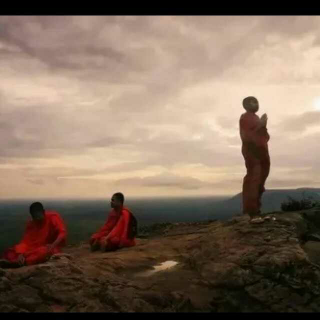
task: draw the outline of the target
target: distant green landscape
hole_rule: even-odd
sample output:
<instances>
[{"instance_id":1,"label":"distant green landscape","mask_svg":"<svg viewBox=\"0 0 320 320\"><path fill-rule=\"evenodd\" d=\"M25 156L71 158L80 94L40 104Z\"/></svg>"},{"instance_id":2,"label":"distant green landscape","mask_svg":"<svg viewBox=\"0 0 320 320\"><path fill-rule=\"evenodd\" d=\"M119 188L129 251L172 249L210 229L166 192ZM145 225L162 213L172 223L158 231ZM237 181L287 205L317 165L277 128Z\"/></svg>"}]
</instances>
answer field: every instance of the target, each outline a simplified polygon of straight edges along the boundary
<instances>
[{"instance_id":1,"label":"distant green landscape","mask_svg":"<svg viewBox=\"0 0 320 320\"><path fill-rule=\"evenodd\" d=\"M139 227L150 225L157 223L192 222L211 220L215 219L220 220L226 220L237 214L241 213L242 202L240 193L233 197L209 197L187 198L130 199L125 203L133 212L138 220ZM42 202L47 209L52 209L59 212L67 225L68 233L68 245L74 245L83 242L87 242L92 234L105 223L110 207L108 200L43 200ZM0 237L0 252L9 247L19 242L22 236L26 223L29 218L29 205L32 203L28 200L14 201L0 201L0 224L1 228ZM303 189L285 190L269 190L264 194L262 211L267 212L280 211L281 204L290 197L299 200L308 197L320 201L320 189L314 189L301 188Z\"/></svg>"},{"instance_id":2,"label":"distant green landscape","mask_svg":"<svg viewBox=\"0 0 320 320\"><path fill-rule=\"evenodd\" d=\"M126 204L133 212L137 218L140 227L156 223L190 221L200 221L210 219L213 204L227 198L217 197L216 198L160 199L149 199L129 200ZM68 244L71 245L87 242L92 234L105 223L108 214L110 210L109 201L101 200L74 200L62 201L46 200L42 201L46 209L54 209L60 213L66 224L68 232ZM0 220L1 224L0 243L0 252L16 243L20 240L29 216L28 210L31 201L4 201L0 202Z\"/></svg>"}]
</instances>

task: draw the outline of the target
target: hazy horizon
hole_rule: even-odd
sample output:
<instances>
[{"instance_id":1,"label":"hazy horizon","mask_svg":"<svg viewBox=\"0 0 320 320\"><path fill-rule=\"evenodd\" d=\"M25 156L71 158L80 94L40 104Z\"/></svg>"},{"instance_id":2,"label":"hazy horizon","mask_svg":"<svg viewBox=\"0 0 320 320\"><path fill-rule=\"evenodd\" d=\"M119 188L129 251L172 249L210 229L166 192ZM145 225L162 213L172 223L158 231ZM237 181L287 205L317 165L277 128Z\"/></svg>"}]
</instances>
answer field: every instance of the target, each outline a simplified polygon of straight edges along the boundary
<instances>
[{"instance_id":1,"label":"hazy horizon","mask_svg":"<svg viewBox=\"0 0 320 320\"><path fill-rule=\"evenodd\" d=\"M242 212L241 202L242 198L239 194L235 197L193 197L163 198L154 198L136 199L128 198L125 203L131 210L137 218L139 227L160 223L193 222L198 222L212 220L216 219L225 221ZM86 200L82 199L74 200L71 199L65 200L40 199L46 209L58 211L65 222L68 230L68 244L78 244L89 239L92 233L102 226L111 210L109 201L105 199L95 200L96 199ZM0 236L0 255L2 250L15 244L21 239L26 223L30 219L29 208L31 200L0 200L1 207L0 214L0 221L3 226ZM297 200L302 199L305 195L316 201L320 202L320 188L306 192L303 190L289 190L281 192L274 192L274 190L268 190L263 196L262 212L273 212L281 210L281 204L291 196Z\"/></svg>"},{"instance_id":2,"label":"hazy horizon","mask_svg":"<svg viewBox=\"0 0 320 320\"><path fill-rule=\"evenodd\" d=\"M229 199L239 195L241 192L240 190L237 194L214 195L195 195L165 196L161 195L159 196L155 195L145 196L126 197L125 204L129 201L142 200L163 199L167 200L168 199L213 199L211 200L220 199ZM30 203L34 201L80 201L78 202L85 201L104 201L108 203L110 202L110 198L106 197L98 197L94 198L94 197L87 198L83 197L75 198L65 198L61 197L57 198L51 197L43 197L37 200L34 196L33 198L6 198L0 199L0 203L2 202L19 201L30 201ZM291 191L303 189L320 189L316 187L300 187L298 188L282 188L266 189L267 192L274 191Z\"/></svg>"},{"instance_id":3,"label":"hazy horizon","mask_svg":"<svg viewBox=\"0 0 320 320\"><path fill-rule=\"evenodd\" d=\"M259 116L266 112L269 118L271 170L266 189L313 187L320 185L320 152L318 145L320 138L320 69L317 64L320 53L320 17L315 16L63 16L0 16L0 23L0 184L0 199L62 199L104 199L120 190L128 197L187 197L233 195L241 192L243 178L246 171L242 155L238 121L243 112L242 101L245 96L256 96L260 104Z\"/></svg>"},{"instance_id":4,"label":"hazy horizon","mask_svg":"<svg viewBox=\"0 0 320 320\"><path fill-rule=\"evenodd\" d=\"M197 195L193 196L193 195L188 196L184 195L178 196L159 196L153 195L142 197L144 196L138 197L140 196L132 197L127 197L125 202L133 200L137 200L168 199L194 199L192 198L199 199L203 198L206 199L210 198L212 199L229 198L234 196L234 194L232 195L217 195L219 196L211 195ZM46 200L53 201L92 201L105 201L109 203L110 202L110 198L103 198L102 197L92 198L94 197L88 198L81 197L77 198L65 198L61 197L57 198L43 197L40 199L44 201ZM36 200L34 199L39 199L34 197L32 198L6 198L0 199L0 202L11 201L39 201L41 200Z\"/></svg>"}]
</instances>

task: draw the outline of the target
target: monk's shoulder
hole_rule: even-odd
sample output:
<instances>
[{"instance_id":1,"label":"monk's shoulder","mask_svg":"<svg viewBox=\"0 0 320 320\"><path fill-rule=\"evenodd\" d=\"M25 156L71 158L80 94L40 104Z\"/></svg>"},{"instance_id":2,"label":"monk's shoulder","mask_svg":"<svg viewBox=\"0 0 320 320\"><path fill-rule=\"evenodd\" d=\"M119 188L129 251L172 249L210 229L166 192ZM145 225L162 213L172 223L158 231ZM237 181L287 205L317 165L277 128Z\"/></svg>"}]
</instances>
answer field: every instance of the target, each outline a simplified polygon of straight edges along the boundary
<instances>
[{"instance_id":1,"label":"monk's shoulder","mask_svg":"<svg viewBox=\"0 0 320 320\"><path fill-rule=\"evenodd\" d=\"M250 122L250 117L249 117L247 112L245 113L243 113L240 117L239 124L240 122L240 128L245 128Z\"/></svg>"},{"instance_id":2,"label":"monk's shoulder","mask_svg":"<svg viewBox=\"0 0 320 320\"><path fill-rule=\"evenodd\" d=\"M34 224L33 220L28 220L26 223L26 229L28 230L33 228L35 224Z\"/></svg>"},{"instance_id":3,"label":"monk's shoulder","mask_svg":"<svg viewBox=\"0 0 320 320\"><path fill-rule=\"evenodd\" d=\"M48 218L61 218L60 214L56 211L52 210L46 210L45 213Z\"/></svg>"},{"instance_id":4,"label":"monk's shoulder","mask_svg":"<svg viewBox=\"0 0 320 320\"><path fill-rule=\"evenodd\" d=\"M260 120L259 116L254 113L248 112L246 113L244 113L240 118L240 125L245 126L255 126Z\"/></svg>"},{"instance_id":5,"label":"monk's shoulder","mask_svg":"<svg viewBox=\"0 0 320 320\"><path fill-rule=\"evenodd\" d=\"M111 217L116 217L117 215L116 211L113 209L110 211L109 212L108 216Z\"/></svg>"},{"instance_id":6,"label":"monk's shoulder","mask_svg":"<svg viewBox=\"0 0 320 320\"><path fill-rule=\"evenodd\" d=\"M243 113L240 117L240 123L243 123L250 122L251 118L252 120L250 113L247 112Z\"/></svg>"},{"instance_id":7,"label":"monk's shoulder","mask_svg":"<svg viewBox=\"0 0 320 320\"><path fill-rule=\"evenodd\" d=\"M256 114L252 112L246 112L242 114L240 118L241 119L259 119L259 116Z\"/></svg>"},{"instance_id":8,"label":"monk's shoulder","mask_svg":"<svg viewBox=\"0 0 320 320\"><path fill-rule=\"evenodd\" d=\"M126 216L130 216L131 214L131 213L130 209L129 209L125 207L124 207L122 211L122 214Z\"/></svg>"},{"instance_id":9,"label":"monk's shoulder","mask_svg":"<svg viewBox=\"0 0 320 320\"><path fill-rule=\"evenodd\" d=\"M240 120L246 117L248 113L246 112L242 114L241 113Z\"/></svg>"}]
</instances>

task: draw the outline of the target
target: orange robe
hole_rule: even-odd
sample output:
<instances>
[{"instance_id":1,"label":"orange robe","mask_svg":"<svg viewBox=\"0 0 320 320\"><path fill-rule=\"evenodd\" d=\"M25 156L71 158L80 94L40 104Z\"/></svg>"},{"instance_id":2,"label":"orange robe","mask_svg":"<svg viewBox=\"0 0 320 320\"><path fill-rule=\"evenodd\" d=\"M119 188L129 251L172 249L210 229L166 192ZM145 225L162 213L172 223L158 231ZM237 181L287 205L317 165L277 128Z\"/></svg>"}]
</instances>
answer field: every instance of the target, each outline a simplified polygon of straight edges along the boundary
<instances>
[{"instance_id":1,"label":"orange robe","mask_svg":"<svg viewBox=\"0 0 320 320\"><path fill-rule=\"evenodd\" d=\"M131 215L131 211L127 208L123 208L121 213L119 214L113 209L110 213L105 224L97 233L93 234L90 240L91 245L95 240L99 240L98 241L101 246L101 241L103 237L109 236L107 244L107 250L114 250L123 247L130 247L136 245L135 239L130 239L128 236L128 229L130 221Z\"/></svg>"},{"instance_id":2,"label":"orange robe","mask_svg":"<svg viewBox=\"0 0 320 320\"><path fill-rule=\"evenodd\" d=\"M62 247L66 244L66 234L67 234L65 225L62 219L58 213L54 211L49 211L45 210L45 218L39 223L32 220L27 223L26 230L22 240L18 244L11 248L7 249L4 253L3 258L11 262L16 262L20 254L24 254L26 265L32 265L44 262L53 254L60 252ZM58 246L54 248L50 253L47 247L58 239L62 239Z\"/></svg>"},{"instance_id":3,"label":"orange robe","mask_svg":"<svg viewBox=\"0 0 320 320\"><path fill-rule=\"evenodd\" d=\"M255 113L247 112L240 117L240 134L242 141L242 153L244 157L247 170L247 173L243 181L243 190L242 194L243 206L243 213L248 214L252 217L260 214L262 193L265 191L265 183L270 171L270 158L268 148L268 142L270 137L265 127L259 129L260 119Z\"/></svg>"}]
</instances>

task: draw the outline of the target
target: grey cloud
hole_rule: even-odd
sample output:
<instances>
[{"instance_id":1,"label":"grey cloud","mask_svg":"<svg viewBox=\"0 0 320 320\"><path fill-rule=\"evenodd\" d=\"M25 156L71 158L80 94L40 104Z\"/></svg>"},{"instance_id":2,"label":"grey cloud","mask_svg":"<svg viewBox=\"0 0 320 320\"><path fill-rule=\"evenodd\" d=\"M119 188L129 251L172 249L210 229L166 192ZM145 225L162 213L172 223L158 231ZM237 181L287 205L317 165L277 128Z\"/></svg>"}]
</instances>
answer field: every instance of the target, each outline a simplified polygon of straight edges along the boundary
<instances>
[{"instance_id":1,"label":"grey cloud","mask_svg":"<svg viewBox=\"0 0 320 320\"><path fill-rule=\"evenodd\" d=\"M208 184L197 179L190 177L180 177L176 175L168 173L164 173L166 174L162 174L150 177L142 178L138 177L125 179L120 179L115 181L115 185L131 185L135 186L154 187L176 188L189 190L200 189Z\"/></svg>"},{"instance_id":2,"label":"grey cloud","mask_svg":"<svg viewBox=\"0 0 320 320\"><path fill-rule=\"evenodd\" d=\"M8 101L0 96L1 110L0 137L0 162L9 163L31 157L44 158L90 155L91 149L104 148L139 153L140 160L124 163L127 159L119 159L119 164L85 172L55 168L51 174L45 171L27 171L28 178L33 180L54 178L62 175L67 177L84 176L108 172L119 172L143 169L153 165L162 166L167 169L178 164L201 163L209 167L243 165L240 147L240 139L237 132L238 118L230 114L216 119L219 126L225 130L231 129L228 135L209 129L198 109L187 102L179 103L179 94L209 80L220 81L229 70L232 80L241 82L241 78L233 76L233 69L239 67L245 74L253 71L244 64L251 54L265 45L267 36L277 34L280 42L300 38L312 31L318 30L320 18L316 17L84 17L2 17L0 21L0 67L6 69L13 83L19 84L20 77L37 76L40 85L42 80L56 91L61 101L49 104L44 97L39 99L38 105L32 101L27 107L27 98L7 95ZM302 163L312 166L315 173L319 167L320 155L317 150L319 135L294 140L282 137L284 129L287 133L300 132L310 126L316 126L319 120L319 113L310 112L297 117L290 117L271 133L270 150L273 165L298 166ZM54 76L65 78L78 89L68 101L64 101L64 90L68 93L68 87L62 89L56 85ZM103 101L97 106L76 106L88 97ZM163 181L169 185L177 183L175 179ZM194 180L190 184L194 189L199 185ZM25 99L24 106L20 108L21 99ZM230 185L236 186L238 182L229 181ZM110 101L104 98L111 96Z\"/></svg>"},{"instance_id":3,"label":"grey cloud","mask_svg":"<svg viewBox=\"0 0 320 320\"><path fill-rule=\"evenodd\" d=\"M144 150L150 150L147 159L148 163L153 164L161 163L163 166L167 166L169 167L175 164L201 163L210 167L217 166L227 166L234 165L238 160L240 152L240 146L238 152L233 150L231 152L226 146L223 139L220 139L220 135L216 134L211 141L209 137L197 141L183 140L172 137L171 141L163 142L161 137L146 142L142 145ZM140 150L139 145L137 145L137 149Z\"/></svg>"},{"instance_id":4,"label":"grey cloud","mask_svg":"<svg viewBox=\"0 0 320 320\"><path fill-rule=\"evenodd\" d=\"M314 31L314 30L319 28L319 21L318 17L314 16L272 16L268 17L264 17L264 19L261 19L260 25L260 29L266 31L280 34L292 38L296 37L296 38L300 37L304 34L309 33Z\"/></svg>"},{"instance_id":5,"label":"grey cloud","mask_svg":"<svg viewBox=\"0 0 320 320\"><path fill-rule=\"evenodd\" d=\"M92 169L80 169L72 167L58 167L36 168L30 167L28 168L24 168L23 170L26 176L34 178L52 178L57 179L61 177L86 176L89 176L98 173L98 170Z\"/></svg>"},{"instance_id":6,"label":"grey cloud","mask_svg":"<svg viewBox=\"0 0 320 320\"><path fill-rule=\"evenodd\" d=\"M267 183L268 188L278 188L293 187L291 188L298 187L305 187L310 186L319 185L320 180L301 179L292 179L288 180L276 179L270 179Z\"/></svg>"},{"instance_id":7,"label":"grey cloud","mask_svg":"<svg viewBox=\"0 0 320 320\"><path fill-rule=\"evenodd\" d=\"M46 183L41 179L27 179L27 181L33 184L38 185L43 185Z\"/></svg>"},{"instance_id":8,"label":"grey cloud","mask_svg":"<svg viewBox=\"0 0 320 320\"><path fill-rule=\"evenodd\" d=\"M227 115L229 116L225 116L221 117L221 116L216 119L218 124L223 128L229 129L228 128L238 127L239 117L239 115L235 121L235 117L232 115ZM238 110L241 111L241 110L242 109Z\"/></svg>"},{"instance_id":9,"label":"grey cloud","mask_svg":"<svg viewBox=\"0 0 320 320\"><path fill-rule=\"evenodd\" d=\"M226 139L225 139L228 144L229 142L229 144L234 146L238 146L240 147L242 143L241 140L240 136L236 135L238 136L226 137Z\"/></svg>"},{"instance_id":10,"label":"grey cloud","mask_svg":"<svg viewBox=\"0 0 320 320\"><path fill-rule=\"evenodd\" d=\"M94 147L108 147L126 142L120 137L115 137L106 132L107 137L103 137L103 124L101 120L97 119L90 126L90 121L84 122L76 118L68 118L53 109L45 108L41 106L35 106L24 109L19 109L2 114L0 125L0 143L2 147L0 152L0 156L5 157L49 157L59 154L75 154L80 153L89 148ZM96 140L98 136L100 139Z\"/></svg>"},{"instance_id":11,"label":"grey cloud","mask_svg":"<svg viewBox=\"0 0 320 320\"><path fill-rule=\"evenodd\" d=\"M12 175L13 174L19 174L24 177L30 182L36 184L40 184L40 181L61 182L71 179L75 177L77 181L80 180L88 181L88 177L95 175L101 175L119 173L130 172L134 170L139 170L146 169L151 165L146 162L140 161L142 162L126 162L115 165L107 166L103 168L99 169L95 168L89 169L84 169L72 167L62 167L56 166L39 168L30 165L22 166L23 163L19 163L20 167L16 168L6 169L0 169L0 175L4 176L6 174ZM89 180L95 180L94 178ZM98 181L100 179L95 179Z\"/></svg>"},{"instance_id":12,"label":"grey cloud","mask_svg":"<svg viewBox=\"0 0 320 320\"><path fill-rule=\"evenodd\" d=\"M122 137L109 136L109 137L98 140L93 141L87 144L88 147L99 148L103 148L112 146L116 146L121 144L124 145L128 144L128 140L121 138Z\"/></svg>"},{"instance_id":13,"label":"grey cloud","mask_svg":"<svg viewBox=\"0 0 320 320\"><path fill-rule=\"evenodd\" d=\"M146 161L143 161L139 162L126 162L116 165L108 166L99 171L99 173L106 173L125 172L129 172L135 170L139 170L148 168L151 165Z\"/></svg>"},{"instance_id":14,"label":"grey cloud","mask_svg":"<svg viewBox=\"0 0 320 320\"><path fill-rule=\"evenodd\" d=\"M109 46L104 42L95 43L96 37L100 30L94 28L94 20L91 20L92 24L89 29L84 30L78 25L72 23L73 19L65 17L28 17L2 17L0 20L0 40L7 44L16 46L27 56L31 58L35 58L42 62L55 72L59 69L76 72L76 76L81 70L85 71L83 76L87 77L87 71L91 70L91 77L94 78L94 72L100 71L104 73L104 81L109 80L114 82L121 79L129 68L134 70L134 64L125 53ZM102 23L107 26L114 19L103 19Z\"/></svg>"},{"instance_id":15,"label":"grey cloud","mask_svg":"<svg viewBox=\"0 0 320 320\"><path fill-rule=\"evenodd\" d=\"M67 147L63 143L65 137L71 135L65 134L69 127L70 126L61 124L66 122L59 118L58 114L46 111L40 107L36 107L34 108L29 108L26 110L13 111L2 115L0 127L2 132L0 139L1 145L5 147L1 150L1 156L22 156L41 155L44 149Z\"/></svg>"},{"instance_id":16,"label":"grey cloud","mask_svg":"<svg viewBox=\"0 0 320 320\"><path fill-rule=\"evenodd\" d=\"M173 99L183 89L196 83L213 78L217 79L227 70L234 66L241 65L251 52L257 48L266 39L261 35L268 33L266 26L277 21L283 22L283 18L249 17L1 17L2 26L0 36L3 40L18 46L31 57L35 57L54 69L59 68L84 82L89 80L104 83L124 83L138 84L145 89L141 93L124 92L112 102L112 109L122 112L144 112L157 109ZM180 31L189 25L193 26L194 34ZM223 38L219 31L223 28L226 35ZM232 36L239 29L244 32ZM207 41L200 39L203 35L207 37ZM29 40L38 37L40 41Z\"/></svg>"},{"instance_id":17,"label":"grey cloud","mask_svg":"<svg viewBox=\"0 0 320 320\"><path fill-rule=\"evenodd\" d=\"M1 132L0 141L3 147L0 154L3 157L50 157L63 154L68 155L81 154L93 148L110 148L120 146L125 149L140 152L146 160L142 160L141 168L146 165L158 165L171 166L178 162L183 163L196 162L212 166L218 164L231 164L235 160L236 154L228 156L224 161L222 156L230 153L226 148L224 137L220 134L189 120L184 124L188 131L201 134L205 137L197 141L193 141L176 135L174 131L166 131L154 138L150 138L153 128L142 127L143 123L138 123L129 128L123 120L119 125L116 118L114 123L107 124L107 128L104 130L105 124L98 113L96 120L91 120L92 126L89 122L78 122L77 118L68 118L52 109L46 109L39 106L34 106L26 109L16 110L3 114L0 128ZM170 120L174 123L176 119L170 119L172 114L162 120L166 123ZM179 130L181 125L175 123L175 127ZM156 117L153 121L157 122L160 118Z\"/></svg>"},{"instance_id":18,"label":"grey cloud","mask_svg":"<svg viewBox=\"0 0 320 320\"><path fill-rule=\"evenodd\" d=\"M206 188L212 188L213 190L216 188L226 189L230 189L239 188L242 183L242 178L236 179L225 179L224 181L218 182L213 181L209 182L201 181L201 180L186 176L181 177L171 173L167 172L155 176L145 177L146 178L137 177L125 179L120 179L115 181L115 186L119 185L124 186L140 186L154 188L160 187L165 188L178 188L182 190L198 190Z\"/></svg>"},{"instance_id":19,"label":"grey cloud","mask_svg":"<svg viewBox=\"0 0 320 320\"><path fill-rule=\"evenodd\" d=\"M81 22L76 24L77 18L54 17L31 17L27 18L23 17L2 17L0 21L0 40L16 45L29 56L36 58L53 68L69 69L79 74L79 69L86 69L86 77L92 68L91 77L102 79L102 72L105 81L137 81L145 84L155 90L161 84L160 88L178 88L213 76L217 76L232 65L239 63L257 44L257 37L249 37L245 34L221 47L216 47L213 52L207 48L198 40L196 35L192 37L180 31L181 25L190 23L190 19L186 17L181 20L177 17L138 17L133 20L122 18L97 17L97 22L93 19L82 20L90 23L90 28L81 28ZM200 26L199 31L208 34L217 32L211 25L217 26L221 19L217 17L208 17L204 20L209 21L206 29L201 29L201 17L195 19ZM171 70L168 83L162 74L152 82L154 71L163 69L166 73ZM183 75L185 70L198 70L189 81ZM227 21L236 28L237 20L227 16ZM138 47L129 45L137 42L141 43ZM114 34L119 34L119 38L115 43ZM95 58L99 56L105 57L100 62ZM247 24L249 20L241 20L241 24ZM225 32L233 32L235 28L231 28ZM157 52L159 47L165 55ZM101 33L106 36L98 38ZM215 50L214 58L210 57ZM222 58L225 63L220 63Z\"/></svg>"},{"instance_id":20,"label":"grey cloud","mask_svg":"<svg viewBox=\"0 0 320 320\"><path fill-rule=\"evenodd\" d=\"M267 33L276 33L291 38L298 38L305 34L318 29L320 22L319 18L316 16L231 16L202 16L201 19L195 15L194 17L178 17L182 22L186 22L194 28L205 30L212 30L212 32L234 31L235 33L238 31L249 32L251 37L259 36L260 37Z\"/></svg>"},{"instance_id":21,"label":"grey cloud","mask_svg":"<svg viewBox=\"0 0 320 320\"><path fill-rule=\"evenodd\" d=\"M25 177L27 181L36 184L40 184L40 181L44 182L47 181L56 181L62 177L85 176L90 176L99 173L99 171L94 169L82 169L71 167L46 167L42 168L30 166L25 166L25 167L5 169L0 168L0 174L3 176L7 174L10 175L14 175L18 174L21 176Z\"/></svg>"},{"instance_id":22,"label":"grey cloud","mask_svg":"<svg viewBox=\"0 0 320 320\"><path fill-rule=\"evenodd\" d=\"M251 38L257 43L262 34L274 30L283 34L294 35L313 30L319 25L319 20L315 17L214 17L128 17L109 17L4 17L0 18L1 28L0 37L6 41L17 42L28 51L31 47L35 48L40 47L42 43L33 38L33 45L28 47L28 37L38 37L46 43L48 48L55 49L76 48L78 44L90 53L95 54L103 52L116 60L123 54L109 46L101 47L101 40L97 37L102 31L106 36L103 41L113 40L112 34L118 34L124 37L119 39L119 43L124 42L122 47L126 48L125 39L129 44L135 40L140 40L140 47L146 41L145 49L150 48L151 40L155 46L164 47L168 52L177 53L179 63L185 63L187 67L195 63L203 64L203 68L211 66L206 64L209 60L209 55L204 50L197 37L181 32L182 27L193 26L194 31L199 33L208 34L208 41L216 39L212 36L223 30L225 34L232 34L239 30L244 30L225 51L227 55L231 54L230 62L242 47L248 50L248 46L240 46L240 42L251 43ZM145 62L145 56L140 50L136 51ZM135 49L131 49L128 54L135 53ZM235 45L238 50L232 50ZM251 32L250 37L245 36Z\"/></svg>"},{"instance_id":23,"label":"grey cloud","mask_svg":"<svg viewBox=\"0 0 320 320\"><path fill-rule=\"evenodd\" d=\"M312 112L307 112L297 116L290 116L279 125L279 131L284 131L282 130L289 131L300 132L300 133L311 127L316 126L320 126L320 113L319 111L316 111Z\"/></svg>"},{"instance_id":24,"label":"grey cloud","mask_svg":"<svg viewBox=\"0 0 320 320\"><path fill-rule=\"evenodd\" d=\"M270 150L272 165L288 167L301 167L302 164L305 167L312 167L314 173L319 172L320 164L320 151L318 145L320 137L320 133L315 133L305 136L298 135L291 137L290 141L287 135L276 134L278 135L273 134L273 138L270 142Z\"/></svg>"}]
</instances>

